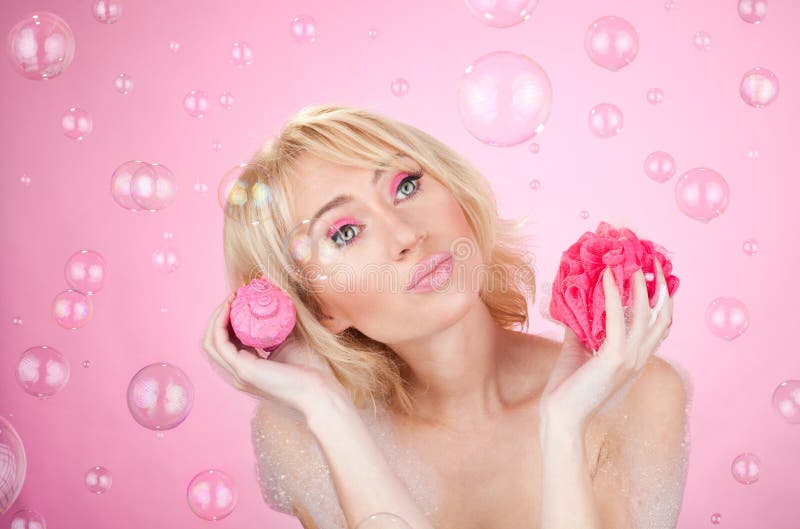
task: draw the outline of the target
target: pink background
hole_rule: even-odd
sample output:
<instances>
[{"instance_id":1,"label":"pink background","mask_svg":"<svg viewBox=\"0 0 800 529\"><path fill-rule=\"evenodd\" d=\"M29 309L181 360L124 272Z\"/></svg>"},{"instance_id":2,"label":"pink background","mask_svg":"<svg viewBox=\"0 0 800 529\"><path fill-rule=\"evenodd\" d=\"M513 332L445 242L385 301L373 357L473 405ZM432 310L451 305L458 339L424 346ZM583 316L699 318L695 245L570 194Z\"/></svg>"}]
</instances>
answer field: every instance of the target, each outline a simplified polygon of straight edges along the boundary
<instances>
[{"instance_id":1,"label":"pink background","mask_svg":"<svg viewBox=\"0 0 800 529\"><path fill-rule=\"evenodd\" d=\"M673 250L674 272L680 279L671 334L658 353L688 371L694 387L691 463L679 528L710 527L710 515L720 512L724 528L796 529L800 515L800 428L781 419L771 406L772 391L783 380L800 378L793 323L800 287L785 277L785 267L800 262L797 158L800 5L792 1L772 1L761 25L746 24L736 13L736 0L684 1L667 11L662 0L542 1L528 21L505 30L482 25L460 0L384 2L128 1L117 24L101 25L90 15L91 0L71 1L5 1L0 17L2 35L33 9L55 12L69 23L77 39L75 61L62 75L48 82L25 80L5 61L0 68L3 118L0 190L3 233L0 381L0 413L15 425L28 451L28 473L20 498L0 520L5 528L16 509L32 508L44 515L49 528L205 527L186 504L186 485L197 472L214 467L230 473L238 482L239 506L218 526L297 528L299 521L268 509L256 484L249 420L256 401L228 385L209 365L200 344L209 315L225 295L217 182L227 169L242 162L304 104L335 103L368 107L418 126L467 155L492 180L502 214L534 219L539 286L552 282L561 251L601 220L625 225ZM462 127L457 104L458 79L470 63L495 49L525 53L544 68L553 84L553 108L534 155L524 143L505 149L481 144ZM166 360L185 370L196 388L193 409L185 422L161 439L133 421L125 403L128 381L144 365ZM107 259L107 286L93 296L94 316L89 324L75 332L61 328L49 312L53 297L65 288L64 263L81 248L98 251ZM175 203L158 213L131 212L115 204L108 189L112 170L130 158L165 164L181 185ZM673 200L676 177L698 165L718 170L732 187L729 209L706 225L684 215ZM640 53L629 66L612 73L592 64L582 46L588 24L603 15L623 16L639 31ZM71 362L71 379L60 393L44 401L26 394L15 380L16 361L25 348L50 344ZM717 296L736 296L749 307L750 328L733 342L717 338L704 325L704 309ZM739 96L740 76L755 65L773 70L780 80L780 95L767 109L750 108ZM617 104L625 115L623 130L616 138L596 139L586 127L589 108L605 100ZM70 140L60 129L61 116L71 105L87 109L94 119L94 131L83 141ZM651 180L643 172L644 157L656 149L672 153L678 173L662 185ZM149 259L166 231L171 232L182 263L171 275L154 270ZM754 452L762 461L760 480L748 486L734 481L730 462L741 452ZM288 31L292 16L307 13L317 18L317 43L295 44ZM83 486L84 472L97 464L111 469L114 484L105 495L92 495ZM182 108L183 96L192 89L206 91L212 104L204 119L191 118ZM256 52L252 66L241 70L226 61L233 41L247 40ZM532 311L531 332L556 336L561 332L539 314L538 300ZM136 84L128 96L114 91L114 78L124 71ZM712 50L700 52L691 42L698 29L712 34ZM391 94L390 82L398 76L411 86L404 98ZM662 105L649 104L645 92L655 86L665 91ZM759 255L747 256L740 247L749 236L759 241ZM232 111L221 108L217 99L227 89L235 99ZM176 54L167 47L173 38L182 45ZM209 186L205 194L192 189L198 181ZM538 191L528 188L532 177L542 181ZM379 31L376 40L366 36L372 26Z\"/></svg>"}]
</instances>

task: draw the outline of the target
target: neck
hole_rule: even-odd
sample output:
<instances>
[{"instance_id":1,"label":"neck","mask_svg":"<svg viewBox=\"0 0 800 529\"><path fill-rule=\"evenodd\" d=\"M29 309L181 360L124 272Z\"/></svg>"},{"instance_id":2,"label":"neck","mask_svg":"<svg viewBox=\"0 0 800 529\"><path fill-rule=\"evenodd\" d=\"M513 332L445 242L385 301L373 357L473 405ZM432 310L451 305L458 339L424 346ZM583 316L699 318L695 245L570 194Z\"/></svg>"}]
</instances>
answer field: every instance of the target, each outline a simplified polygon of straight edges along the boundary
<instances>
[{"instance_id":1,"label":"neck","mask_svg":"<svg viewBox=\"0 0 800 529\"><path fill-rule=\"evenodd\" d=\"M498 326L491 316L485 304L478 300L467 315L452 325L424 338L391 346L405 361L408 366L404 375L410 386L410 391L415 407L415 418L426 423L449 426L458 429L472 428L491 421L504 410L499 378L500 372L501 352L507 349L511 332Z\"/></svg>"}]
</instances>

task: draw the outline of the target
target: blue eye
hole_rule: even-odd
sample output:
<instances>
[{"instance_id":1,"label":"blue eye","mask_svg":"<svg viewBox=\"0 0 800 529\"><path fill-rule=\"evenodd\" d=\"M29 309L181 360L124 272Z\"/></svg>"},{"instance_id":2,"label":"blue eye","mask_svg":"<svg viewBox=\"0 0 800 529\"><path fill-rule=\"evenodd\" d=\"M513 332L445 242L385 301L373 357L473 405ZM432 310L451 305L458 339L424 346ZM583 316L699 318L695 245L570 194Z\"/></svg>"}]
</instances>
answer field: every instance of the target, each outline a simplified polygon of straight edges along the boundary
<instances>
[{"instance_id":1,"label":"blue eye","mask_svg":"<svg viewBox=\"0 0 800 529\"><path fill-rule=\"evenodd\" d=\"M330 240L339 247L346 247L352 245L357 239L359 234L365 226L353 224L344 224L337 231L332 234ZM403 193L406 198L400 201L410 200L417 197L422 191L422 183L417 181L423 177L423 170L419 170L415 172L409 172L397 187L397 191L400 191L406 183L413 182L414 186L412 190L407 193ZM341 236L346 234L351 233L357 228L356 234L347 239Z\"/></svg>"}]
</instances>

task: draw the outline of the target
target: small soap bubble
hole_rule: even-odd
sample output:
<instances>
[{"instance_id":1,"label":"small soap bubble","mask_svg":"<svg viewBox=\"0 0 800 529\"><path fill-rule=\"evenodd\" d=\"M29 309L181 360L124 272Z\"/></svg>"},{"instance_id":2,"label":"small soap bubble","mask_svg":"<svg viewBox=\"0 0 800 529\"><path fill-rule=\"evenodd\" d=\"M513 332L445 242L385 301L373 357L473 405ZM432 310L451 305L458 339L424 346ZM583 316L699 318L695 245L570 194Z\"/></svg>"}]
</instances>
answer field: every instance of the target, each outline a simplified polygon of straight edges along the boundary
<instances>
[{"instance_id":1,"label":"small soap bubble","mask_svg":"<svg viewBox=\"0 0 800 529\"><path fill-rule=\"evenodd\" d=\"M243 68L252 64L253 56L253 50L249 43L238 41L233 43L230 53L230 62L239 68Z\"/></svg>"},{"instance_id":2,"label":"small soap bubble","mask_svg":"<svg viewBox=\"0 0 800 529\"><path fill-rule=\"evenodd\" d=\"M46 526L46 522L43 516L35 510L27 509L23 509L15 512L11 518L8 526L12 529L44 529Z\"/></svg>"},{"instance_id":3,"label":"small soap bubble","mask_svg":"<svg viewBox=\"0 0 800 529\"><path fill-rule=\"evenodd\" d=\"M664 96L663 90L659 88L652 88L647 91L646 97L648 102L655 105L663 102Z\"/></svg>"},{"instance_id":4,"label":"small soap bubble","mask_svg":"<svg viewBox=\"0 0 800 529\"><path fill-rule=\"evenodd\" d=\"M368 38L373 39L377 38L378 34L378 33L377 29L373 28L372 28L368 30Z\"/></svg>"},{"instance_id":5,"label":"small soap bubble","mask_svg":"<svg viewBox=\"0 0 800 529\"><path fill-rule=\"evenodd\" d=\"M793 424L800 424L800 380L785 380L779 384L773 392L772 401L774 410L787 422Z\"/></svg>"},{"instance_id":6,"label":"small soap bubble","mask_svg":"<svg viewBox=\"0 0 800 529\"><path fill-rule=\"evenodd\" d=\"M760 156L760 151L756 148L750 148L752 149L748 149L747 154L748 157L752 159L758 159Z\"/></svg>"},{"instance_id":7,"label":"small soap bubble","mask_svg":"<svg viewBox=\"0 0 800 529\"><path fill-rule=\"evenodd\" d=\"M693 44L696 49L703 51L707 51L711 49L711 35L707 31L701 30L695 33L693 39Z\"/></svg>"},{"instance_id":8,"label":"small soap bubble","mask_svg":"<svg viewBox=\"0 0 800 529\"><path fill-rule=\"evenodd\" d=\"M92 14L97 21L106 24L112 24L118 21L122 14L122 2L118 0L94 0L92 6Z\"/></svg>"},{"instance_id":9,"label":"small soap bubble","mask_svg":"<svg viewBox=\"0 0 800 529\"><path fill-rule=\"evenodd\" d=\"M185 95L183 103L184 110L192 117L203 118L208 108L208 98L204 92L197 90L192 90Z\"/></svg>"},{"instance_id":10,"label":"small soap bubble","mask_svg":"<svg viewBox=\"0 0 800 529\"><path fill-rule=\"evenodd\" d=\"M222 143L218 141L214 141L212 144L212 149L214 152L218 152L221 151L222 147Z\"/></svg>"},{"instance_id":11,"label":"small soap bubble","mask_svg":"<svg viewBox=\"0 0 800 529\"><path fill-rule=\"evenodd\" d=\"M65 135L70 138L78 141L82 140L90 134L93 128L93 120L88 111L78 107L72 107L61 117L61 123L62 129Z\"/></svg>"},{"instance_id":12,"label":"small soap bubble","mask_svg":"<svg viewBox=\"0 0 800 529\"><path fill-rule=\"evenodd\" d=\"M401 517L391 513L385 512L379 512L370 515L356 524L355 529L411 529L411 526Z\"/></svg>"},{"instance_id":13,"label":"small soap bubble","mask_svg":"<svg viewBox=\"0 0 800 529\"><path fill-rule=\"evenodd\" d=\"M12 320L12 324L18 326L22 326L23 324L23 319L19 317L13 317Z\"/></svg>"},{"instance_id":14,"label":"small soap bubble","mask_svg":"<svg viewBox=\"0 0 800 529\"><path fill-rule=\"evenodd\" d=\"M755 454L749 453L742 453L735 458L731 465L731 473L736 481L743 484L751 484L758 481L760 472L760 460Z\"/></svg>"},{"instance_id":15,"label":"small soap bubble","mask_svg":"<svg viewBox=\"0 0 800 529\"><path fill-rule=\"evenodd\" d=\"M396 96L401 97L406 95L409 89L409 85L408 81L402 78L396 78L391 81L391 92Z\"/></svg>"},{"instance_id":16,"label":"small soap bubble","mask_svg":"<svg viewBox=\"0 0 800 529\"><path fill-rule=\"evenodd\" d=\"M755 239L749 238L751 239L747 239L743 242L742 249L744 253L750 256L754 256L758 253L759 247L758 241Z\"/></svg>"},{"instance_id":17,"label":"small soap bubble","mask_svg":"<svg viewBox=\"0 0 800 529\"><path fill-rule=\"evenodd\" d=\"M208 187L206 183L197 182L194 186L194 191L198 193L205 193L208 191Z\"/></svg>"},{"instance_id":18,"label":"small soap bubble","mask_svg":"<svg viewBox=\"0 0 800 529\"><path fill-rule=\"evenodd\" d=\"M623 128L624 118L621 109L616 105L609 103L600 103L592 108L588 115L588 124L590 132L596 137L601 138L610 138L619 134Z\"/></svg>"},{"instance_id":19,"label":"small soap bubble","mask_svg":"<svg viewBox=\"0 0 800 529\"><path fill-rule=\"evenodd\" d=\"M664 5L665 10L669 11L674 9L677 7L677 3L673 0L665 0Z\"/></svg>"},{"instance_id":20,"label":"small soap bubble","mask_svg":"<svg viewBox=\"0 0 800 529\"><path fill-rule=\"evenodd\" d=\"M103 494L111 488L112 482L112 477L110 472L107 468L100 466L95 466L86 472L84 480L84 484L89 491L96 494Z\"/></svg>"},{"instance_id":21,"label":"small soap bubble","mask_svg":"<svg viewBox=\"0 0 800 529\"><path fill-rule=\"evenodd\" d=\"M582 219L588 219L590 215L589 211L584 209L585 210L581 210L579 214Z\"/></svg>"},{"instance_id":22,"label":"small soap bubble","mask_svg":"<svg viewBox=\"0 0 800 529\"><path fill-rule=\"evenodd\" d=\"M711 515L711 523L715 525L719 525L721 521L721 514L719 513L715 513Z\"/></svg>"},{"instance_id":23,"label":"small soap bubble","mask_svg":"<svg viewBox=\"0 0 800 529\"><path fill-rule=\"evenodd\" d=\"M220 95L219 101L220 105L226 110L231 110L233 107L234 97L227 91Z\"/></svg>"},{"instance_id":24,"label":"small soap bubble","mask_svg":"<svg viewBox=\"0 0 800 529\"><path fill-rule=\"evenodd\" d=\"M23 175L24 176L20 177L20 181L23 185L28 186L31 184L31 179L27 174L23 174Z\"/></svg>"},{"instance_id":25,"label":"small soap bubble","mask_svg":"<svg viewBox=\"0 0 800 529\"><path fill-rule=\"evenodd\" d=\"M541 186L541 182L537 179L533 178L529 183L529 187L534 190L538 190Z\"/></svg>"},{"instance_id":26,"label":"small soap bubble","mask_svg":"<svg viewBox=\"0 0 800 529\"><path fill-rule=\"evenodd\" d=\"M180 43L174 40L171 40L168 45L169 49L173 52L178 52L180 48Z\"/></svg>"},{"instance_id":27,"label":"small soap bubble","mask_svg":"<svg viewBox=\"0 0 800 529\"><path fill-rule=\"evenodd\" d=\"M539 152L540 150L540 146L538 143L534 142L530 144L529 149L530 152L535 154Z\"/></svg>"},{"instance_id":28,"label":"small soap bubble","mask_svg":"<svg viewBox=\"0 0 800 529\"><path fill-rule=\"evenodd\" d=\"M290 26L290 32L295 41L302 44L310 44L316 42L316 22L313 16L303 14L296 16L292 19Z\"/></svg>"},{"instance_id":29,"label":"small soap bubble","mask_svg":"<svg viewBox=\"0 0 800 529\"><path fill-rule=\"evenodd\" d=\"M83 368L89 368L91 365L91 361L89 360L83 360L81 364Z\"/></svg>"},{"instance_id":30,"label":"small soap bubble","mask_svg":"<svg viewBox=\"0 0 800 529\"><path fill-rule=\"evenodd\" d=\"M122 94L126 94L130 93L134 86L132 78L128 75L124 73L120 73L117 77L114 82L115 89Z\"/></svg>"}]
</instances>

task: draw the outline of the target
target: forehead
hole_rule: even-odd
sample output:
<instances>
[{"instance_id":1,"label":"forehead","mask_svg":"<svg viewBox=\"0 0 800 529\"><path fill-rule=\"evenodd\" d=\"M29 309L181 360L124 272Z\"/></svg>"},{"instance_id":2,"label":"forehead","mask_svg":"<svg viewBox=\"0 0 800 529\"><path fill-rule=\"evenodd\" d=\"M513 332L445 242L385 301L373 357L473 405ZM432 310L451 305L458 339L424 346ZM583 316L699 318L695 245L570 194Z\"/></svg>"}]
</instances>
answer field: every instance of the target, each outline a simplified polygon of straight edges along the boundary
<instances>
[{"instance_id":1,"label":"forehead","mask_svg":"<svg viewBox=\"0 0 800 529\"><path fill-rule=\"evenodd\" d=\"M293 210L298 218L308 218L326 201L339 193L348 194L355 192L359 189L369 189L376 169L385 168L388 172L393 168L401 169L406 168L415 168L420 165L410 156L400 153L390 156L382 163L376 162L367 167L344 165L326 160L310 153L304 153L295 160L293 174L292 196Z\"/></svg>"}]
</instances>

